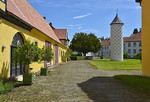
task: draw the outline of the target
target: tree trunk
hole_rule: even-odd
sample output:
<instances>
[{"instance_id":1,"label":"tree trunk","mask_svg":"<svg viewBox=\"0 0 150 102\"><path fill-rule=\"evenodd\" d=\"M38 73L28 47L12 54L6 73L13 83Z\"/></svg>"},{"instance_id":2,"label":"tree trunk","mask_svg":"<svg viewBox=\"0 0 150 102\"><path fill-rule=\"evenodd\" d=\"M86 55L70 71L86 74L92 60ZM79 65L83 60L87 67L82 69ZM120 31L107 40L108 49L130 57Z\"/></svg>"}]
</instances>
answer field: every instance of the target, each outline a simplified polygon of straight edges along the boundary
<instances>
[{"instance_id":1,"label":"tree trunk","mask_svg":"<svg viewBox=\"0 0 150 102\"><path fill-rule=\"evenodd\" d=\"M29 65L25 65L25 74L29 74Z\"/></svg>"},{"instance_id":2,"label":"tree trunk","mask_svg":"<svg viewBox=\"0 0 150 102\"><path fill-rule=\"evenodd\" d=\"M47 66L47 63L46 62L48 61L44 61L44 68L48 67Z\"/></svg>"}]
</instances>

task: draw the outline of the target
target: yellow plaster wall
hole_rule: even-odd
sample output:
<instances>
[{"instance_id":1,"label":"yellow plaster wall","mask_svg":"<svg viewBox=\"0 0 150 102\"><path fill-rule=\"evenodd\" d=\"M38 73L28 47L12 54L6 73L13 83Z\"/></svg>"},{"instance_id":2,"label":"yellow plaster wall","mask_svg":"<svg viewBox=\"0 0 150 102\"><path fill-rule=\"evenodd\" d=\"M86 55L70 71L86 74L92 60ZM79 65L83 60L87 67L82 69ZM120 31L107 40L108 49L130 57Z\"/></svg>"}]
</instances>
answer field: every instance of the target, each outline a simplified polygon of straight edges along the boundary
<instances>
[{"instance_id":1,"label":"yellow plaster wall","mask_svg":"<svg viewBox=\"0 0 150 102\"><path fill-rule=\"evenodd\" d=\"M1 0L0 3L0 9L4 11L5 11L5 2L4 4Z\"/></svg>"},{"instance_id":2,"label":"yellow plaster wall","mask_svg":"<svg viewBox=\"0 0 150 102\"><path fill-rule=\"evenodd\" d=\"M65 47L60 44L59 44L50 38L40 32L35 29L31 29L33 30L31 32L24 29L9 22L3 19L2 18L2 23L0 25L0 52L1 50L0 55L0 75L2 75L2 73L7 72L6 74L9 75L10 71L9 73L10 65L10 51L12 40L14 36L17 32L20 32L25 39L29 39L30 41L35 42L36 39L38 42L38 47L42 48L45 44L45 42L46 40L50 42L51 42L51 46L55 54L55 44L56 44L60 47L58 48L65 51L66 49ZM32 68L33 68L33 71L31 72L36 72L40 70L41 67L44 67L44 62L40 62L42 63L34 63L29 66ZM54 55L54 60L51 61L51 65L54 65L55 63L55 57ZM2 47L3 45L6 46L6 47L2 53ZM59 62L61 62L61 58L59 55Z\"/></svg>"},{"instance_id":3,"label":"yellow plaster wall","mask_svg":"<svg viewBox=\"0 0 150 102\"><path fill-rule=\"evenodd\" d=\"M142 0L142 74L145 75L150 75L150 41L149 43L150 39L150 0Z\"/></svg>"}]
</instances>

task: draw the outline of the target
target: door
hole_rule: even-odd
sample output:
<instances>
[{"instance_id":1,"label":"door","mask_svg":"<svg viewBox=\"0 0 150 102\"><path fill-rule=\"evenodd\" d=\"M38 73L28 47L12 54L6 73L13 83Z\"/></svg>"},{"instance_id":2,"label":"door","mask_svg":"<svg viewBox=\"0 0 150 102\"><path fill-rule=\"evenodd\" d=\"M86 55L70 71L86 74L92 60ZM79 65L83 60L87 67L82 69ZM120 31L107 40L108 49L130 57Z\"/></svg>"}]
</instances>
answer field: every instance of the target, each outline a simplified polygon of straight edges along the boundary
<instances>
[{"instance_id":1,"label":"door","mask_svg":"<svg viewBox=\"0 0 150 102\"><path fill-rule=\"evenodd\" d=\"M59 63L58 62L58 45L55 45L55 64Z\"/></svg>"},{"instance_id":2,"label":"door","mask_svg":"<svg viewBox=\"0 0 150 102\"><path fill-rule=\"evenodd\" d=\"M50 67L51 65L51 61L46 61L46 67ZM46 41L46 46L51 46L51 42Z\"/></svg>"}]
</instances>

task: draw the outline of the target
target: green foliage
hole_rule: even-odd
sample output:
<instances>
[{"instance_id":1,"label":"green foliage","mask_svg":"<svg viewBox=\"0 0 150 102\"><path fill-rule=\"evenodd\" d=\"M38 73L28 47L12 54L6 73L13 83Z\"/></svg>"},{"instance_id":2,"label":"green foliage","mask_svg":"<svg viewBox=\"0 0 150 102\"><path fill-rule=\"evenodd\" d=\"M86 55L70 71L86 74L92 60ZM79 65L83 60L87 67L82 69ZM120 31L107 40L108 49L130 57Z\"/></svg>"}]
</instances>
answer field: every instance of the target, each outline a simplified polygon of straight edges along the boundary
<instances>
[{"instance_id":1,"label":"green foliage","mask_svg":"<svg viewBox=\"0 0 150 102\"><path fill-rule=\"evenodd\" d=\"M102 59L104 60L95 60L87 61L98 69L109 70L130 70L137 69L141 69L142 67L141 63L138 62L141 60L135 59L123 59L125 60L121 62L119 61L110 61L110 59L104 59L106 60Z\"/></svg>"},{"instance_id":2,"label":"green foliage","mask_svg":"<svg viewBox=\"0 0 150 102\"><path fill-rule=\"evenodd\" d=\"M4 85L5 93L12 91L13 87L14 86L10 83L7 83Z\"/></svg>"},{"instance_id":3,"label":"green foliage","mask_svg":"<svg viewBox=\"0 0 150 102\"><path fill-rule=\"evenodd\" d=\"M40 61L51 61L51 59L53 59L54 54L52 50L51 46L43 46L42 50L41 51L41 57Z\"/></svg>"},{"instance_id":4,"label":"green foliage","mask_svg":"<svg viewBox=\"0 0 150 102\"><path fill-rule=\"evenodd\" d=\"M67 57L67 62L69 60L71 55L73 51L71 49L67 49L66 53L65 54L66 59Z\"/></svg>"},{"instance_id":5,"label":"green foliage","mask_svg":"<svg viewBox=\"0 0 150 102\"><path fill-rule=\"evenodd\" d=\"M2 94L12 91L13 87L14 86L10 83L7 83L3 84L3 80L1 80L0 83L0 94Z\"/></svg>"},{"instance_id":6,"label":"green foliage","mask_svg":"<svg viewBox=\"0 0 150 102\"><path fill-rule=\"evenodd\" d=\"M82 56L82 53L72 53L71 56Z\"/></svg>"},{"instance_id":7,"label":"green foliage","mask_svg":"<svg viewBox=\"0 0 150 102\"><path fill-rule=\"evenodd\" d=\"M127 59L129 56L128 52L125 52L123 56L125 58L123 59Z\"/></svg>"},{"instance_id":8,"label":"green foliage","mask_svg":"<svg viewBox=\"0 0 150 102\"><path fill-rule=\"evenodd\" d=\"M76 33L73 38L70 45L70 48L74 51L82 52L85 56L86 54L86 53L90 52L94 52L94 53L98 51L99 51L99 50L101 46L100 41L95 35L91 33L89 34L84 33L80 32L82 33Z\"/></svg>"},{"instance_id":9,"label":"green foliage","mask_svg":"<svg viewBox=\"0 0 150 102\"><path fill-rule=\"evenodd\" d=\"M138 33L138 29L136 27L133 32L133 34L137 34Z\"/></svg>"},{"instance_id":10,"label":"green foliage","mask_svg":"<svg viewBox=\"0 0 150 102\"><path fill-rule=\"evenodd\" d=\"M91 52L95 53L99 51L101 47L100 40L96 37L98 36L96 36L92 33L91 32L88 36L90 45L89 48L90 46L90 52Z\"/></svg>"},{"instance_id":11,"label":"green foliage","mask_svg":"<svg viewBox=\"0 0 150 102\"><path fill-rule=\"evenodd\" d=\"M71 58L70 56L71 60L84 60L84 56L71 56Z\"/></svg>"},{"instance_id":12,"label":"green foliage","mask_svg":"<svg viewBox=\"0 0 150 102\"><path fill-rule=\"evenodd\" d=\"M18 47L15 49L13 58L16 62L26 64L24 65L28 65L32 63L32 62L36 62L40 59L40 55L41 49L38 48L36 44L35 46L35 44L30 42L30 40L26 40L25 44L20 47L16 46Z\"/></svg>"},{"instance_id":13,"label":"green foliage","mask_svg":"<svg viewBox=\"0 0 150 102\"><path fill-rule=\"evenodd\" d=\"M5 90L2 79L0 82L0 94L3 94Z\"/></svg>"},{"instance_id":14,"label":"green foliage","mask_svg":"<svg viewBox=\"0 0 150 102\"><path fill-rule=\"evenodd\" d=\"M117 75L113 77L120 80L122 80L125 84L130 85L134 87L141 88L142 88L146 90L150 90L150 77L135 75Z\"/></svg>"},{"instance_id":15,"label":"green foliage","mask_svg":"<svg viewBox=\"0 0 150 102\"><path fill-rule=\"evenodd\" d=\"M106 39L104 37L103 35L100 39L99 37L100 42L101 42Z\"/></svg>"},{"instance_id":16,"label":"green foliage","mask_svg":"<svg viewBox=\"0 0 150 102\"><path fill-rule=\"evenodd\" d=\"M138 54L137 52L136 58L138 59L142 59L142 53L140 51Z\"/></svg>"}]
</instances>

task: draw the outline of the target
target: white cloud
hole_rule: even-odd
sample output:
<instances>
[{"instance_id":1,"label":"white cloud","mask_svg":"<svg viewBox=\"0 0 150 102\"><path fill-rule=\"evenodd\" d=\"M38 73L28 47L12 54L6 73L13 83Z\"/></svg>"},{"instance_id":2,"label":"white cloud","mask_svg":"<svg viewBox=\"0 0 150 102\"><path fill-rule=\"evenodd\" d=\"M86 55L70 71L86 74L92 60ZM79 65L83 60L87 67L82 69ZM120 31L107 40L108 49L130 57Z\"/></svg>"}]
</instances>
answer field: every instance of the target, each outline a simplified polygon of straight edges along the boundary
<instances>
[{"instance_id":1,"label":"white cloud","mask_svg":"<svg viewBox=\"0 0 150 102\"><path fill-rule=\"evenodd\" d=\"M80 30L80 32L93 33L97 33L98 31L99 30L91 29L82 29L84 30Z\"/></svg>"},{"instance_id":2,"label":"white cloud","mask_svg":"<svg viewBox=\"0 0 150 102\"><path fill-rule=\"evenodd\" d=\"M78 19L86 17L92 15L92 13L88 13L88 14L77 16L73 17L73 19Z\"/></svg>"},{"instance_id":3,"label":"white cloud","mask_svg":"<svg viewBox=\"0 0 150 102\"><path fill-rule=\"evenodd\" d=\"M67 26L73 27L75 25L69 25Z\"/></svg>"},{"instance_id":4,"label":"white cloud","mask_svg":"<svg viewBox=\"0 0 150 102\"><path fill-rule=\"evenodd\" d=\"M78 27L78 29L81 29L83 27Z\"/></svg>"}]
</instances>

